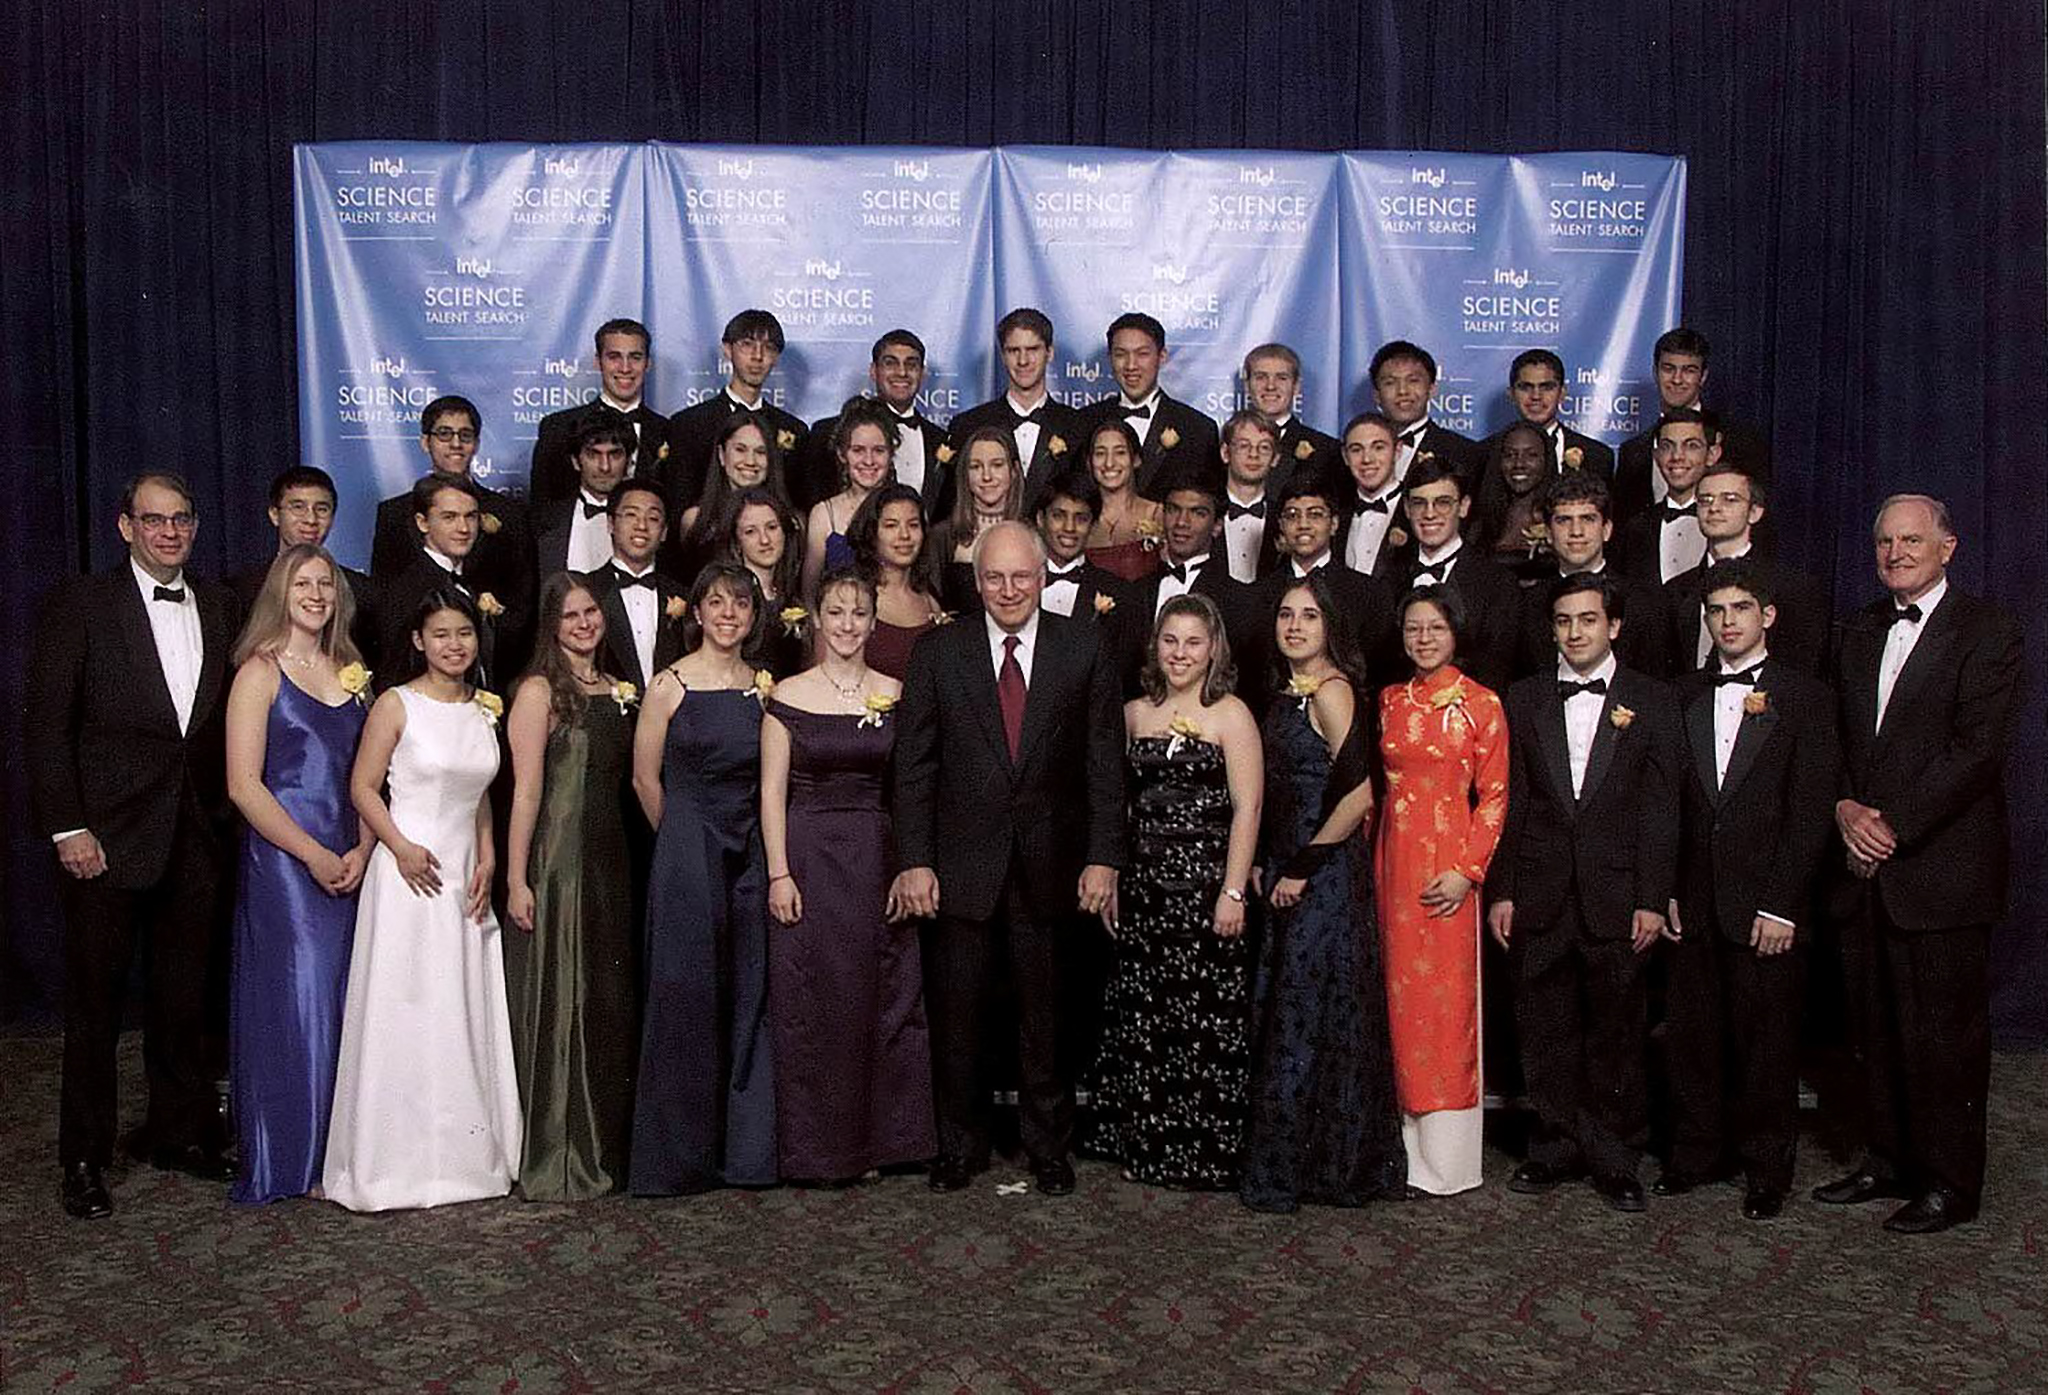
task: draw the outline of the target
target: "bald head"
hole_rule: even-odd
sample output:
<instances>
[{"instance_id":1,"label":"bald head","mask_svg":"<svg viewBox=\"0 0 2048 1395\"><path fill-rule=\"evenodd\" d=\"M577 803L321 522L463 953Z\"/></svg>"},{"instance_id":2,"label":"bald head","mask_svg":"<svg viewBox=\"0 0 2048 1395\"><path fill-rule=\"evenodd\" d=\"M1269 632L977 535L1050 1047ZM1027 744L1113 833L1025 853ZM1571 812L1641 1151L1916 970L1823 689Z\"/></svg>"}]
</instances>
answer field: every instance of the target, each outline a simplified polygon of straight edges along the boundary
<instances>
[{"instance_id":1,"label":"bald head","mask_svg":"<svg viewBox=\"0 0 2048 1395\"><path fill-rule=\"evenodd\" d=\"M1004 521L983 531L976 541L971 556L977 589L988 614L1004 630L1015 631L1023 627L1037 610L1045 577L1045 554L1043 544L1035 531L1018 521Z\"/></svg>"}]
</instances>

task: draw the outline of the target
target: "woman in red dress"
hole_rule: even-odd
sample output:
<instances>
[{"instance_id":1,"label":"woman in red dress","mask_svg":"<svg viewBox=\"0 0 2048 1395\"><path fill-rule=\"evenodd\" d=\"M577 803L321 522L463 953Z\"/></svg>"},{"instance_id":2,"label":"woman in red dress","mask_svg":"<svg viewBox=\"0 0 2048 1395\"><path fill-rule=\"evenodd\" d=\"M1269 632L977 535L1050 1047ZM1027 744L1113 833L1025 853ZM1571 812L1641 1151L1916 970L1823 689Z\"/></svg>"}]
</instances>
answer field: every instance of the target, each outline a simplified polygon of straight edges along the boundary
<instances>
[{"instance_id":1,"label":"woman in red dress","mask_svg":"<svg viewBox=\"0 0 2048 1395\"><path fill-rule=\"evenodd\" d=\"M1086 553L1089 561L1124 580L1134 582L1144 580L1161 567L1159 548L1163 535L1161 503L1141 496L1136 489L1136 474L1142 459L1142 446L1136 433L1123 418L1117 417L1100 423L1091 434L1087 456L1088 466L1102 492L1102 506L1089 537Z\"/></svg>"}]
</instances>

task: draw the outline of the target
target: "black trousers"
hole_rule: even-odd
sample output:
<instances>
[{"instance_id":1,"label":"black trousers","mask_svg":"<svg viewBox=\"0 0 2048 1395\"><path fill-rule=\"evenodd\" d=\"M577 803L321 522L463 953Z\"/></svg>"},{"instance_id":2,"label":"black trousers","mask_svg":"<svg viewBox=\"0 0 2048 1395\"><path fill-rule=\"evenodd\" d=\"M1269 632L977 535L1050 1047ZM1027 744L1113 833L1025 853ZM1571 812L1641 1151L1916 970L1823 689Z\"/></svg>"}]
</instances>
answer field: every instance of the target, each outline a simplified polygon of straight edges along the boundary
<instances>
[{"instance_id":1,"label":"black trousers","mask_svg":"<svg viewBox=\"0 0 2048 1395\"><path fill-rule=\"evenodd\" d=\"M1071 1149L1074 1109L1071 1085L1062 1075L1058 1043L1061 1002L1057 927L1035 919L1021 891L1026 872L1013 860L995 915L981 922L942 915L926 930L924 944L925 991L934 1062L933 1081L941 1155L982 1165L989 1159L992 1076L987 1028L1000 974L1008 974L1016 1008L1020 1136L1032 1160L1063 1159Z\"/></svg>"},{"instance_id":2,"label":"black trousers","mask_svg":"<svg viewBox=\"0 0 2048 1395\"><path fill-rule=\"evenodd\" d=\"M1733 1161L1756 1183L1784 1192L1790 1188L1796 1151L1800 1006L1807 951L1803 943L1769 958L1723 935L1704 915L1681 942L1662 945L1667 970L1665 1068L1671 1114L1670 1168L1694 1176L1707 1176Z\"/></svg>"},{"instance_id":3,"label":"black trousers","mask_svg":"<svg viewBox=\"0 0 2048 1395\"><path fill-rule=\"evenodd\" d=\"M1903 931L1893 923L1874 884L1844 937L1844 957L1849 976L1854 1038L1865 1081L1865 1136L1871 1170L1917 1190L1941 1185L1974 1203L1980 1198L1984 1180L1990 1045L1988 1001L1989 925L1930 931Z\"/></svg>"},{"instance_id":4,"label":"black trousers","mask_svg":"<svg viewBox=\"0 0 2048 1395\"><path fill-rule=\"evenodd\" d=\"M116 1056L129 971L138 947L145 954L144 1050L148 1095L145 1131L155 1146L218 1145L222 1142L214 1077L208 1059L209 979L215 972L221 869L215 833L189 801L180 819L164 874L152 886L130 889L109 885L109 873L84 881L59 871L65 915L64 1039L58 1147L60 1163L110 1164L118 1128Z\"/></svg>"},{"instance_id":5,"label":"black trousers","mask_svg":"<svg viewBox=\"0 0 2048 1395\"><path fill-rule=\"evenodd\" d=\"M1588 934L1575 896L1552 926L1536 929L1516 928L1510 943L1526 1096L1537 1117L1528 1153L1531 1160L1562 1169L1582 1163L1600 1177L1634 1177L1647 1136L1645 960L1628 939L1598 938Z\"/></svg>"}]
</instances>

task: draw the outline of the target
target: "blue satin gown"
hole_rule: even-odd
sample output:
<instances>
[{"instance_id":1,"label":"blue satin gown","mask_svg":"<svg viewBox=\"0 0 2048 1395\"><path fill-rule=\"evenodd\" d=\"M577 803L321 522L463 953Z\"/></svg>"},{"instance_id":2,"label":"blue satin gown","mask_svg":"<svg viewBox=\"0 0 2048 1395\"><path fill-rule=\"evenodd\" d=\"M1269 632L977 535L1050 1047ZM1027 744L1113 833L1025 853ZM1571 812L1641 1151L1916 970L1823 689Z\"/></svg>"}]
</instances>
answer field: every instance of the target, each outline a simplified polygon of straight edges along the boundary
<instances>
[{"instance_id":1,"label":"blue satin gown","mask_svg":"<svg viewBox=\"0 0 2048 1395\"><path fill-rule=\"evenodd\" d=\"M335 898L321 889L298 859L247 827L243 834L234 922L231 976L231 1088L240 1146L240 1172L230 1196L236 1202L259 1203L305 1194L321 1180L357 905L355 894ZM338 855L355 846L359 828L347 787L367 708L353 698L331 708L282 677L268 717L263 782L298 825Z\"/></svg>"}]
</instances>

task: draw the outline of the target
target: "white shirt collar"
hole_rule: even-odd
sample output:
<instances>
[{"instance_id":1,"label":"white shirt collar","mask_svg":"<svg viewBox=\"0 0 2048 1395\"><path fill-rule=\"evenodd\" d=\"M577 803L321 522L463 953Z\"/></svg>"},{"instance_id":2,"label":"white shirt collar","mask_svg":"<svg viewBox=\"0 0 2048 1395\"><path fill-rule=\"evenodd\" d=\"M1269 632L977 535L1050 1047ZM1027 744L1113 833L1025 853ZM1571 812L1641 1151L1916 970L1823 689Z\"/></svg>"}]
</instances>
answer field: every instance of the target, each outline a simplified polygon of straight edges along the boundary
<instances>
[{"instance_id":1,"label":"white shirt collar","mask_svg":"<svg viewBox=\"0 0 2048 1395\"><path fill-rule=\"evenodd\" d=\"M1305 567L1298 558L1290 558L1290 565L1293 575L1297 580L1305 578L1313 572L1325 566L1331 559L1332 553L1327 549L1316 557L1309 566Z\"/></svg>"},{"instance_id":2,"label":"white shirt collar","mask_svg":"<svg viewBox=\"0 0 2048 1395\"><path fill-rule=\"evenodd\" d=\"M1767 661L1768 657L1767 643L1756 650L1738 667L1732 667L1724 660L1720 660L1717 665L1719 673L1726 674L1745 671L1759 667Z\"/></svg>"},{"instance_id":3,"label":"white shirt collar","mask_svg":"<svg viewBox=\"0 0 2048 1395\"><path fill-rule=\"evenodd\" d=\"M1050 392L1042 387L1040 396L1034 402L1027 404L1021 401L1014 392L1006 390L1005 399L1014 412L1020 416L1027 416L1050 401Z\"/></svg>"},{"instance_id":4,"label":"white shirt collar","mask_svg":"<svg viewBox=\"0 0 2048 1395\"><path fill-rule=\"evenodd\" d=\"M1948 581L1945 572L1941 578L1924 594L1911 604L1917 605L1921 612L1921 624L1924 625L1945 596L1948 589ZM1895 610L1903 609L1903 605L1894 596L1893 605Z\"/></svg>"},{"instance_id":5,"label":"white shirt collar","mask_svg":"<svg viewBox=\"0 0 2048 1395\"><path fill-rule=\"evenodd\" d=\"M1619 664L1612 649L1600 665L1590 673L1581 676L1560 653L1557 662L1557 677L1560 682L1573 682L1601 680L1611 684Z\"/></svg>"},{"instance_id":6,"label":"white shirt collar","mask_svg":"<svg viewBox=\"0 0 2048 1395\"><path fill-rule=\"evenodd\" d=\"M584 503L603 508L608 506L608 498L594 496L585 488L579 487L579 496Z\"/></svg>"},{"instance_id":7,"label":"white shirt collar","mask_svg":"<svg viewBox=\"0 0 2048 1395\"><path fill-rule=\"evenodd\" d=\"M762 410L767 406L767 400L764 392L755 404L749 404L736 394L729 383L723 391L730 401L742 409L751 412Z\"/></svg>"},{"instance_id":8,"label":"white shirt collar","mask_svg":"<svg viewBox=\"0 0 2048 1395\"><path fill-rule=\"evenodd\" d=\"M1604 573L1607 568L1607 560L1603 554L1598 563L1577 573L1566 570L1560 566L1558 573L1560 579L1566 576L1578 574L1595 575Z\"/></svg>"},{"instance_id":9,"label":"white shirt collar","mask_svg":"<svg viewBox=\"0 0 2048 1395\"><path fill-rule=\"evenodd\" d=\"M621 402L601 388L600 399L603 404L621 413L629 414L639 409L644 399L637 396L631 403Z\"/></svg>"},{"instance_id":10,"label":"white shirt collar","mask_svg":"<svg viewBox=\"0 0 2048 1395\"><path fill-rule=\"evenodd\" d=\"M1418 549L1418 555L1422 565L1432 567L1443 561L1458 555L1462 547L1462 536L1455 538L1439 552L1433 553L1427 549Z\"/></svg>"},{"instance_id":11,"label":"white shirt collar","mask_svg":"<svg viewBox=\"0 0 2048 1395\"><path fill-rule=\"evenodd\" d=\"M1076 556L1070 562L1063 564L1056 563L1048 556L1046 567L1048 576L1062 576L1073 575L1085 567L1087 560L1085 553Z\"/></svg>"},{"instance_id":12,"label":"white shirt collar","mask_svg":"<svg viewBox=\"0 0 2048 1395\"><path fill-rule=\"evenodd\" d=\"M1140 408L1151 408L1156 406L1163 394L1157 383L1145 398L1137 400L1129 399L1119 390L1118 401L1119 407L1126 412Z\"/></svg>"},{"instance_id":13,"label":"white shirt collar","mask_svg":"<svg viewBox=\"0 0 2048 1395\"><path fill-rule=\"evenodd\" d=\"M1291 412L1272 419L1272 423L1276 430L1284 432L1287 427L1295 418Z\"/></svg>"},{"instance_id":14,"label":"white shirt collar","mask_svg":"<svg viewBox=\"0 0 2048 1395\"><path fill-rule=\"evenodd\" d=\"M1237 491L1237 486L1233 483L1226 482L1226 492L1228 502L1233 502L1243 507L1248 507L1266 500L1266 490L1262 484L1256 492L1247 497L1240 497Z\"/></svg>"},{"instance_id":15,"label":"white shirt collar","mask_svg":"<svg viewBox=\"0 0 2048 1395\"><path fill-rule=\"evenodd\" d=\"M159 586L176 589L185 585L182 569L168 581L160 582L142 567L131 555L130 559L132 571L142 596L146 602L154 599L154 591Z\"/></svg>"},{"instance_id":16,"label":"white shirt collar","mask_svg":"<svg viewBox=\"0 0 2048 1395\"><path fill-rule=\"evenodd\" d=\"M428 544L423 543L423 552L440 569L458 577L462 576L462 562L443 554Z\"/></svg>"},{"instance_id":17,"label":"white shirt collar","mask_svg":"<svg viewBox=\"0 0 2048 1395\"><path fill-rule=\"evenodd\" d=\"M637 578L653 572L655 564L651 561L644 567L636 568L626 560L614 552L610 559L610 565L627 575Z\"/></svg>"},{"instance_id":18,"label":"white shirt collar","mask_svg":"<svg viewBox=\"0 0 2048 1395\"><path fill-rule=\"evenodd\" d=\"M1003 656L1004 642L1012 633L997 623L993 616L984 611L985 628L994 661L999 664ZM1015 633L1020 649L1027 650L1034 648L1042 613L1040 609L1034 609L1030 617Z\"/></svg>"},{"instance_id":19,"label":"white shirt collar","mask_svg":"<svg viewBox=\"0 0 2048 1395\"><path fill-rule=\"evenodd\" d=\"M1753 542L1746 539L1740 549L1725 556L1716 556L1711 542L1703 559L1706 566L1710 568L1715 565L1733 561L1750 554L1753 549Z\"/></svg>"}]
</instances>

